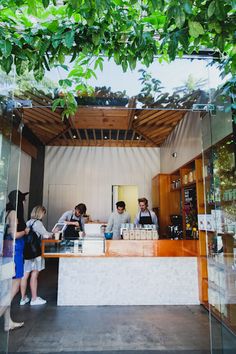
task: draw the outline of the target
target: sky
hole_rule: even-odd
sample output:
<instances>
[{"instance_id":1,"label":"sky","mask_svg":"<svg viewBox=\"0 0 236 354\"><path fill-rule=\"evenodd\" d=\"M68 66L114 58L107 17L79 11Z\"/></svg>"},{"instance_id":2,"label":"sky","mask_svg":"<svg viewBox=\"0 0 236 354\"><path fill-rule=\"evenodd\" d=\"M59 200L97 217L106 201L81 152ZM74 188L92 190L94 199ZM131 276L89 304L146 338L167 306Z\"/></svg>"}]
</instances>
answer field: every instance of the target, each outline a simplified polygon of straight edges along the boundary
<instances>
[{"instance_id":1,"label":"sky","mask_svg":"<svg viewBox=\"0 0 236 354\"><path fill-rule=\"evenodd\" d=\"M218 69L214 66L207 65L210 61L196 59L192 60L188 59L177 59L171 63L164 62L160 64L157 59L150 67L147 68L139 64L134 71L128 70L125 74L122 70L121 66L116 65L113 60L109 61L104 58L104 67L102 73L98 68L96 72L97 80L93 78L88 82L93 86L106 86L111 88L113 92L120 91L126 91L129 97L136 95L140 92L141 84L139 79L142 75L137 71L143 67L147 72L151 73L152 77L161 81L161 86L164 86L165 90L169 92L172 92L174 88L183 85L188 78L190 74L196 79L207 79L207 84L205 88L216 88L223 82L220 78ZM67 72L62 69L54 69L46 75L53 81L66 78Z\"/></svg>"}]
</instances>

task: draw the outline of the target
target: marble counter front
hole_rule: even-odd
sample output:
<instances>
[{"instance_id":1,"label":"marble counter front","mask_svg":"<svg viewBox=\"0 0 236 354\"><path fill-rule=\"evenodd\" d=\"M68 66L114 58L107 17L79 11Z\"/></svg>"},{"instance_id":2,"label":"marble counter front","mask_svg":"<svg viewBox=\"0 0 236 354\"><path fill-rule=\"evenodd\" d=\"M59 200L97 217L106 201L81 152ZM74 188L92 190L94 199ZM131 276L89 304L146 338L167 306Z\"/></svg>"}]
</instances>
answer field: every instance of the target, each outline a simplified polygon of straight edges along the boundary
<instances>
[{"instance_id":1,"label":"marble counter front","mask_svg":"<svg viewBox=\"0 0 236 354\"><path fill-rule=\"evenodd\" d=\"M198 281L197 257L115 257L59 258L59 265L58 294L58 305L64 306L111 305L194 305L199 304Z\"/></svg>"}]
</instances>

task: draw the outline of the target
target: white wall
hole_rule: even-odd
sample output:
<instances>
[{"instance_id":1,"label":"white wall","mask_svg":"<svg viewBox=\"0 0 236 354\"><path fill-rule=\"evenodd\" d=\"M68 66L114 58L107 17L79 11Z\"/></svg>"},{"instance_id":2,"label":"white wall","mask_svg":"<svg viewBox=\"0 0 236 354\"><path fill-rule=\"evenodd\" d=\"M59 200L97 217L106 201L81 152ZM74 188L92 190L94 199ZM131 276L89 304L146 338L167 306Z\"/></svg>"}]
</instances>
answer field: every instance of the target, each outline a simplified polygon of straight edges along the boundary
<instances>
[{"instance_id":1,"label":"white wall","mask_svg":"<svg viewBox=\"0 0 236 354\"><path fill-rule=\"evenodd\" d=\"M170 173L177 169L201 153L202 149L201 126L200 127L201 121L200 114L197 112L191 112L186 114L183 120L178 124L174 130L169 136L165 142L161 147L160 152L160 163L161 173ZM177 152L177 157L175 158L171 156L173 152Z\"/></svg>"},{"instance_id":2,"label":"white wall","mask_svg":"<svg viewBox=\"0 0 236 354\"><path fill-rule=\"evenodd\" d=\"M48 210L48 228L50 229L64 211L72 209L78 202L84 202L87 206L87 211L93 220L106 221L111 211L111 195L112 185L138 185L139 196L145 196L151 201L151 178L160 171L160 152L159 148L147 148L77 147L46 147L44 182L44 195L43 202Z\"/></svg>"}]
</instances>

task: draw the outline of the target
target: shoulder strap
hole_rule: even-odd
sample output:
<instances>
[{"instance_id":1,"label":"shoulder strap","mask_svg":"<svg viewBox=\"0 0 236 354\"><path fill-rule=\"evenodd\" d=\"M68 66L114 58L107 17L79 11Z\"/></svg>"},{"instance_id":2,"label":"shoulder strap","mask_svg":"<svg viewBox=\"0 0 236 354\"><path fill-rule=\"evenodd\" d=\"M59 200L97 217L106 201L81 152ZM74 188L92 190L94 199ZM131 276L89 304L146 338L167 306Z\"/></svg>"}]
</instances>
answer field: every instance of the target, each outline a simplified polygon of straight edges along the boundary
<instances>
[{"instance_id":1,"label":"shoulder strap","mask_svg":"<svg viewBox=\"0 0 236 354\"><path fill-rule=\"evenodd\" d=\"M33 227L34 223L39 219L35 219L34 221L30 226L31 229L33 229Z\"/></svg>"},{"instance_id":2,"label":"shoulder strap","mask_svg":"<svg viewBox=\"0 0 236 354\"><path fill-rule=\"evenodd\" d=\"M5 220L5 224L7 219L7 218L9 215L11 211L12 210L8 210L8 212L6 213Z\"/></svg>"}]
</instances>

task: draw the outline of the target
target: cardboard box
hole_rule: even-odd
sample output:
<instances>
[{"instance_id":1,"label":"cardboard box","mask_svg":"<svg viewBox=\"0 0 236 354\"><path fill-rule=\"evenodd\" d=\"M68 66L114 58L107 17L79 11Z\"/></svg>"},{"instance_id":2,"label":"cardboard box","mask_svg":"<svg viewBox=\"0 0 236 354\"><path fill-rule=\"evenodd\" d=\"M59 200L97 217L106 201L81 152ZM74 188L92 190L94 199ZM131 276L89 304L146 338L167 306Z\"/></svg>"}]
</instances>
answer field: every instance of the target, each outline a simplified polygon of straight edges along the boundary
<instances>
[{"instance_id":1,"label":"cardboard box","mask_svg":"<svg viewBox=\"0 0 236 354\"><path fill-rule=\"evenodd\" d=\"M140 240L141 238L141 231L139 230L134 230L135 240Z\"/></svg>"},{"instance_id":2,"label":"cardboard box","mask_svg":"<svg viewBox=\"0 0 236 354\"><path fill-rule=\"evenodd\" d=\"M146 230L142 229L141 232L141 240L146 240L147 236L146 238Z\"/></svg>"},{"instance_id":3,"label":"cardboard box","mask_svg":"<svg viewBox=\"0 0 236 354\"><path fill-rule=\"evenodd\" d=\"M125 240L129 240L130 236L129 238L129 230L123 230L123 234L122 232L123 238Z\"/></svg>"},{"instance_id":4,"label":"cardboard box","mask_svg":"<svg viewBox=\"0 0 236 354\"><path fill-rule=\"evenodd\" d=\"M129 230L129 238L130 240L134 240L135 238L134 230Z\"/></svg>"}]
</instances>

